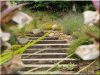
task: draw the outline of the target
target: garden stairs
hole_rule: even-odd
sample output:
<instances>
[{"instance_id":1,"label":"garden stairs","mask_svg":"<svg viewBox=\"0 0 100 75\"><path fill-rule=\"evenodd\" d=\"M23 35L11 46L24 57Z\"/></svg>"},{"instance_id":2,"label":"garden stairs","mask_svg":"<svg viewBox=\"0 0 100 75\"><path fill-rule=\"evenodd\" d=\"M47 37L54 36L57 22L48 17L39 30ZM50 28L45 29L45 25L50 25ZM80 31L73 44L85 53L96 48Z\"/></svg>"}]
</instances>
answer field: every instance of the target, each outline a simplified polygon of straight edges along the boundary
<instances>
[{"instance_id":1,"label":"garden stairs","mask_svg":"<svg viewBox=\"0 0 100 75\"><path fill-rule=\"evenodd\" d=\"M24 67L21 71L18 71L22 74L27 74L38 75L40 74L45 75L49 74L50 75L61 75L72 74L76 73L79 69L79 67L80 63L79 65L80 60L78 59L68 58L67 55L68 54L66 54L70 44L67 40L63 40L59 39L59 36L51 37L48 36L46 37L45 38L34 45L28 48L22 55L22 60L25 65L25 69ZM31 40L35 40L43 35L39 35L33 36L32 32L26 34L30 36L28 37L29 41ZM58 32L60 35L60 32L63 36L62 32L58 31L52 31L54 32ZM70 65L68 69L68 64L75 64L71 66ZM57 63L59 63L58 65L54 65ZM47 31L45 32L49 32L51 31ZM55 68L50 68L53 67Z\"/></svg>"}]
</instances>

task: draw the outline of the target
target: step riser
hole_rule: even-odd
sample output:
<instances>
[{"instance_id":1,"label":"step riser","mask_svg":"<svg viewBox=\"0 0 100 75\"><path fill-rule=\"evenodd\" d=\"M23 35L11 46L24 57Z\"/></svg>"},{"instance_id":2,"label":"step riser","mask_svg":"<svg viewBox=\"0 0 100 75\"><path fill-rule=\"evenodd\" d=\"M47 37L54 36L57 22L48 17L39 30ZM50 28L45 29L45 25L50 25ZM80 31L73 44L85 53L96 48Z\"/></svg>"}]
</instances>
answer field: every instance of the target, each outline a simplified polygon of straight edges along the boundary
<instances>
[{"instance_id":1,"label":"step riser","mask_svg":"<svg viewBox=\"0 0 100 75\"><path fill-rule=\"evenodd\" d=\"M62 44L67 43L67 41L40 41L36 44Z\"/></svg>"},{"instance_id":2,"label":"step riser","mask_svg":"<svg viewBox=\"0 0 100 75\"><path fill-rule=\"evenodd\" d=\"M28 48L29 49L35 48L39 49L42 48L40 49L47 48L68 48L70 46L68 45L49 45L49 44L45 46L34 45Z\"/></svg>"},{"instance_id":3,"label":"step riser","mask_svg":"<svg viewBox=\"0 0 100 75\"><path fill-rule=\"evenodd\" d=\"M78 66L77 65L72 67L74 68L71 70L70 70L67 68L65 67L67 66L63 66L60 68L56 68L50 71L57 71L55 70L59 69L59 72L61 70L66 71L78 71ZM37 70L40 71L45 71L50 68L50 66L46 66L46 68L44 64L42 67L42 68L37 69L33 71L30 72L33 72ZM23 68L25 69L20 70L24 72L27 71L29 70L27 69L26 68L30 68L29 67L27 67ZM31 69L32 68L41 67L39 66L34 65L34 67L30 67ZM65 63L65 65L66 65L66 64ZM52 64L52 66L53 66L53 65Z\"/></svg>"},{"instance_id":4,"label":"step riser","mask_svg":"<svg viewBox=\"0 0 100 75\"><path fill-rule=\"evenodd\" d=\"M36 44L66 44L68 42L66 41L55 41L49 40L51 41L40 41ZM31 39L30 41L32 41ZM29 41L28 40L28 42L29 42Z\"/></svg>"},{"instance_id":5,"label":"step riser","mask_svg":"<svg viewBox=\"0 0 100 75\"><path fill-rule=\"evenodd\" d=\"M54 41L51 40L47 41L40 41L35 44L66 44L68 42L66 41ZM29 41L25 42L27 43L21 43L19 44L24 45L28 43ZM34 41L32 40L31 40L30 41Z\"/></svg>"},{"instance_id":6,"label":"step riser","mask_svg":"<svg viewBox=\"0 0 100 75\"><path fill-rule=\"evenodd\" d=\"M31 59L32 57L32 59L37 58L65 58L67 56L65 55L29 55L31 56L26 55L22 55L22 59L28 58L27 57Z\"/></svg>"},{"instance_id":7,"label":"step riser","mask_svg":"<svg viewBox=\"0 0 100 75\"><path fill-rule=\"evenodd\" d=\"M67 49L54 50L47 50L43 49L45 50L38 53L66 53L67 51ZM27 50L23 53L34 53L38 51L41 51L39 50Z\"/></svg>"},{"instance_id":8,"label":"step riser","mask_svg":"<svg viewBox=\"0 0 100 75\"><path fill-rule=\"evenodd\" d=\"M24 34L29 34L33 35L33 32L27 32ZM44 33L49 32L51 32L51 30L47 30L43 31ZM58 32L58 31L57 30L53 30L53 32ZM59 33L63 33L61 32L59 32Z\"/></svg>"},{"instance_id":9,"label":"step riser","mask_svg":"<svg viewBox=\"0 0 100 75\"><path fill-rule=\"evenodd\" d=\"M43 40L58 40L59 37L44 37L46 38L42 39ZM28 37L30 41L31 40L35 40L39 38L40 37Z\"/></svg>"},{"instance_id":10,"label":"step riser","mask_svg":"<svg viewBox=\"0 0 100 75\"><path fill-rule=\"evenodd\" d=\"M26 60L22 60L24 64L53 64L59 62L59 60L29 60L31 61ZM67 60L67 59L63 61L62 60L61 64L67 64L72 63L77 64L81 61L77 60Z\"/></svg>"},{"instance_id":11,"label":"step riser","mask_svg":"<svg viewBox=\"0 0 100 75\"><path fill-rule=\"evenodd\" d=\"M44 72L46 71L42 72L41 71L39 72L29 72L24 74L38 75L77 75L75 74L76 72L75 71L71 72L70 70L70 72L66 71L68 72L64 71L63 73L63 71L53 72ZM79 73L79 75L87 75L87 73ZM90 74L92 73L88 74L89 75L96 75L94 74ZM23 74L22 71L21 73Z\"/></svg>"},{"instance_id":12,"label":"step riser","mask_svg":"<svg viewBox=\"0 0 100 75\"><path fill-rule=\"evenodd\" d=\"M44 35L45 34L26 34L26 36L35 37L40 37Z\"/></svg>"}]
</instances>

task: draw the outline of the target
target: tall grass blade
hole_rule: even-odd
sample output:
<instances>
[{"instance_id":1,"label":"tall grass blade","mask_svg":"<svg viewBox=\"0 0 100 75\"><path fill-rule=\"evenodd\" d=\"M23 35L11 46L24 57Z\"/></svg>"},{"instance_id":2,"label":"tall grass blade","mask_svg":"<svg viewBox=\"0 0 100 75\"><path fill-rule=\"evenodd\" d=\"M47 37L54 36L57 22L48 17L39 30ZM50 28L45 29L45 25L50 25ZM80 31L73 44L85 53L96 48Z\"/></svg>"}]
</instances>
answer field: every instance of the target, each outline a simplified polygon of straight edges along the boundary
<instances>
[{"instance_id":1,"label":"tall grass blade","mask_svg":"<svg viewBox=\"0 0 100 75\"><path fill-rule=\"evenodd\" d=\"M21 54L19 55L23 54L24 51L29 47L35 44L44 38L49 34L47 33L46 33L41 37L37 39L38 40L28 42L24 47L17 49L19 50L14 51L14 53L10 53L3 55L0 56L0 65L2 65L3 64L11 58L13 54Z\"/></svg>"}]
</instances>

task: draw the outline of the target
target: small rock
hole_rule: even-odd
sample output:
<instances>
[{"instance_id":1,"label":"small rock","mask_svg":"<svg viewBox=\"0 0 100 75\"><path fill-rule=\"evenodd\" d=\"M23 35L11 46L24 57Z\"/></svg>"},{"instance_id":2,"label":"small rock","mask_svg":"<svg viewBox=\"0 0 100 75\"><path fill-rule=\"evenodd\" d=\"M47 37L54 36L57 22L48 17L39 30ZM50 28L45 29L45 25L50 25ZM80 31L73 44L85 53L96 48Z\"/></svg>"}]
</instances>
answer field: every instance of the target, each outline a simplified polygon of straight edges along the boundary
<instances>
[{"instance_id":1,"label":"small rock","mask_svg":"<svg viewBox=\"0 0 100 75\"><path fill-rule=\"evenodd\" d=\"M77 51L76 49L75 53L84 60L92 60L97 58L98 56L99 58L99 50L96 48L95 44L90 44L92 45L83 45L77 48Z\"/></svg>"},{"instance_id":2,"label":"small rock","mask_svg":"<svg viewBox=\"0 0 100 75\"><path fill-rule=\"evenodd\" d=\"M23 68L24 68L24 65L22 61L21 60L21 56L19 55L13 55L13 56L9 61L2 65L2 67L0 67L0 74L6 74L4 75L8 74L11 74L18 71Z\"/></svg>"},{"instance_id":3,"label":"small rock","mask_svg":"<svg viewBox=\"0 0 100 75\"><path fill-rule=\"evenodd\" d=\"M28 42L28 38L19 38L21 37L17 38L17 42L20 44L26 44Z\"/></svg>"},{"instance_id":4,"label":"small rock","mask_svg":"<svg viewBox=\"0 0 100 75\"><path fill-rule=\"evenodd\" d=\"M8 41L10 38L10 33L6 32L1 32L1 37L2 41Z\"/></svg>"},{"instance_id":5,"label":"small rock","mask_svg":"<svg viewBox=\"0 0 100 75\"><path fill-rule=\"evenodd\" d=\"M51 37L54 37L54 33L51 33L47 36Z\"/></svg>"},{"instance_id":6,"label":"small rock","mask_svg":"<svg viewBox=\"0 0 100 75\"><path fill-rule=\"evenodd\" d=\"M10 73L15 72L23 68L24 68L24 64L21 60L21 56L19 55L14 55L11 60L12 61L8 61L10 62L6 65L12 64L8 67L9 69L9 71Z\"/></svg>"},{"instance_id":7,"label":"small rock","mask_svg":"<svg viewBox=\"0 0 100 75\"><path fill-rule=\"evenodd\" d=\"M44 32L40 29L34 29L32 30L33 34L38 34Z\"/></svg>"},{"instance_id":8,"label":"small rock","mask_svg":"<svg viewBox=\"0 0 100 75\"><path fill-rule=\"evenodd\" d=\"M100 14L96 11L86 11L83 13L84 17L84 24L91 26L98 23L100 20Z\"/></svg>"},{"instance_id":9,"label":"small rock","mask_svg":"<svg viewBox=\"0 0 100 75\"><path fill-rule=\"evenodd\" d=\"M12 20L17 23L18 23L18 27L21 28L25 26L25 24L28 24L32 21L32 17L22 12L18 12L13 16Z\"/></svg>"},{"instance_id":10,"label":"small rock","mask_svg":"<svg viewBox=\"0 0 100 75\"><path fill-rule=\"evenodd\" d=\"M57 28L57 24L55 24L52 26L52 30L55 30Z\"/></svg>"}]
</instances>

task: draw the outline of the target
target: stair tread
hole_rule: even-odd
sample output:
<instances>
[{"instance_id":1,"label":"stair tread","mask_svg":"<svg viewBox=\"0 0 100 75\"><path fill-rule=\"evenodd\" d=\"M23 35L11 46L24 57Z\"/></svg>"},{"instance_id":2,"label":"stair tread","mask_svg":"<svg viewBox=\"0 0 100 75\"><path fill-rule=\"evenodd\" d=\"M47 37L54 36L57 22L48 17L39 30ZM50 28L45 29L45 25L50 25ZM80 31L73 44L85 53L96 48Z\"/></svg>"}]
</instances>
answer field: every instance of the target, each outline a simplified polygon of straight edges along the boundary
<instances>
[{"instance_id":1,"label":"stair tread","mask_svg":"<svg viewBox=\"0 0 100 75\"><path fill-rule=\"evenodd\" d=\"M23 53L38 53L36 52L41 53L56 53L54 52L59 53L66 53L69 48L59 48L57 49L53 48L49 49L51 48L46 49L48 48L40 49L42 48L38 49L25 49L27 50Z\"/></svg>"},{"instance_id":2,"label":"stair tread","mask_svg":"<svg viewBox=\"0 0 100 75\"><path fill-rule=\"evenodd\" d=\"M36 43L37 44L67 44L67 41L63 40L42 40ZM29 42L30 41L34 41L32 40L28 40L28 41L24 43L20 43L18 44L23 44L23 45Z\"/></svg>"},{"instance_id":3,"label":"stair tread","mask_svg":"<svg viewBox=\"0 0 100 75\"><path fill-rule=\"evenodd\" d=\"M28 64L23 67L52 67L56 65L54 64ZM68 65L66 64L59 64L59 66L67 67L66 66ZM75 63L73 66L77 66Z\"/></svg>"},{"instance_id":4,"label":"stair tread","mask_svg":"<svg viewBox=\"0 0 100 75\"><path fill-rule=\"evenodd\" d=\"M23 53L25 54L21 54L24 55L66 55L66 53Z\"/></svg>"},{"instance_id":5,"label":"stair tread","mask_svg":"<svg viewBox=\"0 0 100 75\"><path fill-rule=\"evenodd\" d=\"M61 45L65 45L63 46L67 45L71 45L69 44L35 44L32 46L45 46L52 45L50 46L55 45L60 46ZM25 45L20 45L23 46Z\"/></svg>"},{"instance_id":6,"label":"stair tread","mask_svg":"<svg viewBox=\"0 0 100 75\"><path fill-rule=\"evenodd\" d=\"M40 49L42 48L38 49L32 48L34 49L25 49L28 50L45 50L43 49L50 50L66 50L70 48L48 48Z\"/></svg>"},{"instance_id":7,"label":"stair tread","mask_svg":"<svg viewBox=\"0 0 100 75\"><path fill-rule=\"evenodd\" d=\"M59 60L80 60L78 59L66 58L67 59L63 58L47 58L49 59L45 58L40 58L42 59L38 58L39 59L35 58L37 59L33 58L35 59L22 59L23 61L28 60L26 61L31 60L29 61L34 60L43 60L41 61L45 60L49 60L47 61L52 60L56 60L54 61Z\"/></svg>"},{"instance_id":8,"label":"stair tread","mask_svg":"<svg viewBox=\"0 0 100 75\"><path fill-rule=\"evenodd\" d=\"M59 41L63 41L68 42L65 40L39 40L42 41L46 42L45 41L51 42L52 41L56 41L54 42L58 41L61 42ZM28 40L31 41L33 40Z\"/></svg>"},{"instance_id":9,"label":"stair tread","mask_svg":"<svg viewBox=\"0 0 100 75\"><path fill-rule=\"evenodd\" d=\"M39 75L50 75L48 74L53 75L62 75L60 74L64 75L68 75L69 74L74 75L75 73L75 71L50 71L48 72L44 71L40 71L28 72L23 73L23 71L22 71L19 73L26 74ZM82 75L86 75L86 73L79 73Z\"/></svg>"},{"instance_id":10,"label":"stair tread","mask_svg":"<svg viewBox=\"0 0 100 75\"><path fill-rule=\"evenodd\" d=\"M47 37L49 36L45 37L44 39L41 40L58 40L59 37ZM32 39L33 40L34 39L38 39L40 37L35 37L29 36L31 37L26 37L31 40Z\"/></svg>"},{"instance_id":11,"label":"stair tread","mask_svg":"<svg viewBox=\"0 0 100 75\"><path fill-rule=\"evenodd\" d=\"M65 67L66 67L67 64L71 62L72 63L74 63L74 66L78 66L79 65L75 63L77 62L81 59L67 58L66 55L67 57L66 52L69 49L70 43L69 44L67 40L60 40L58 35L56 38L56 36L52 37L46 36L48 37L46 37L37 43L27 49L26 50L22 55L22 60L21 58L22 62L26 65L24 66L25 68L19 72L22 74L30 74L34 75L41 74L39 75L43 74L43 75L48 73L44 71L47 70L47 67L49 70L49 68L54 66L56 62L57 64L59 61L63 61L58 65ZM74 69L73 71L69 71L63 70L65 71L50 71L48 72L49 74L54 75L54 74L57 75L66 74L64 75L69 74L73 74L75 73ZM36 39L37 39L43 35L44 34L39 35L35 35L31 32L30 32L26 34L30 36L26 38L28 38L28 41L32 41ZM40 67L43 69L37 69L36 71L33 70L32 72L32 69ZM53 30L45 30L47 31L43 31L46 32L50 32ZM64 34L61 32L58 33L62 35ZM20 46L24 46L24 44L23 44ZM31 70L30 72L26 72L30 70ZM57 31L52 31L55 32L59 32ZM44 70L43 68L44 68L46 69ZM76 67L75 69L77 70Z\"/></svg>"}]
</instances>

